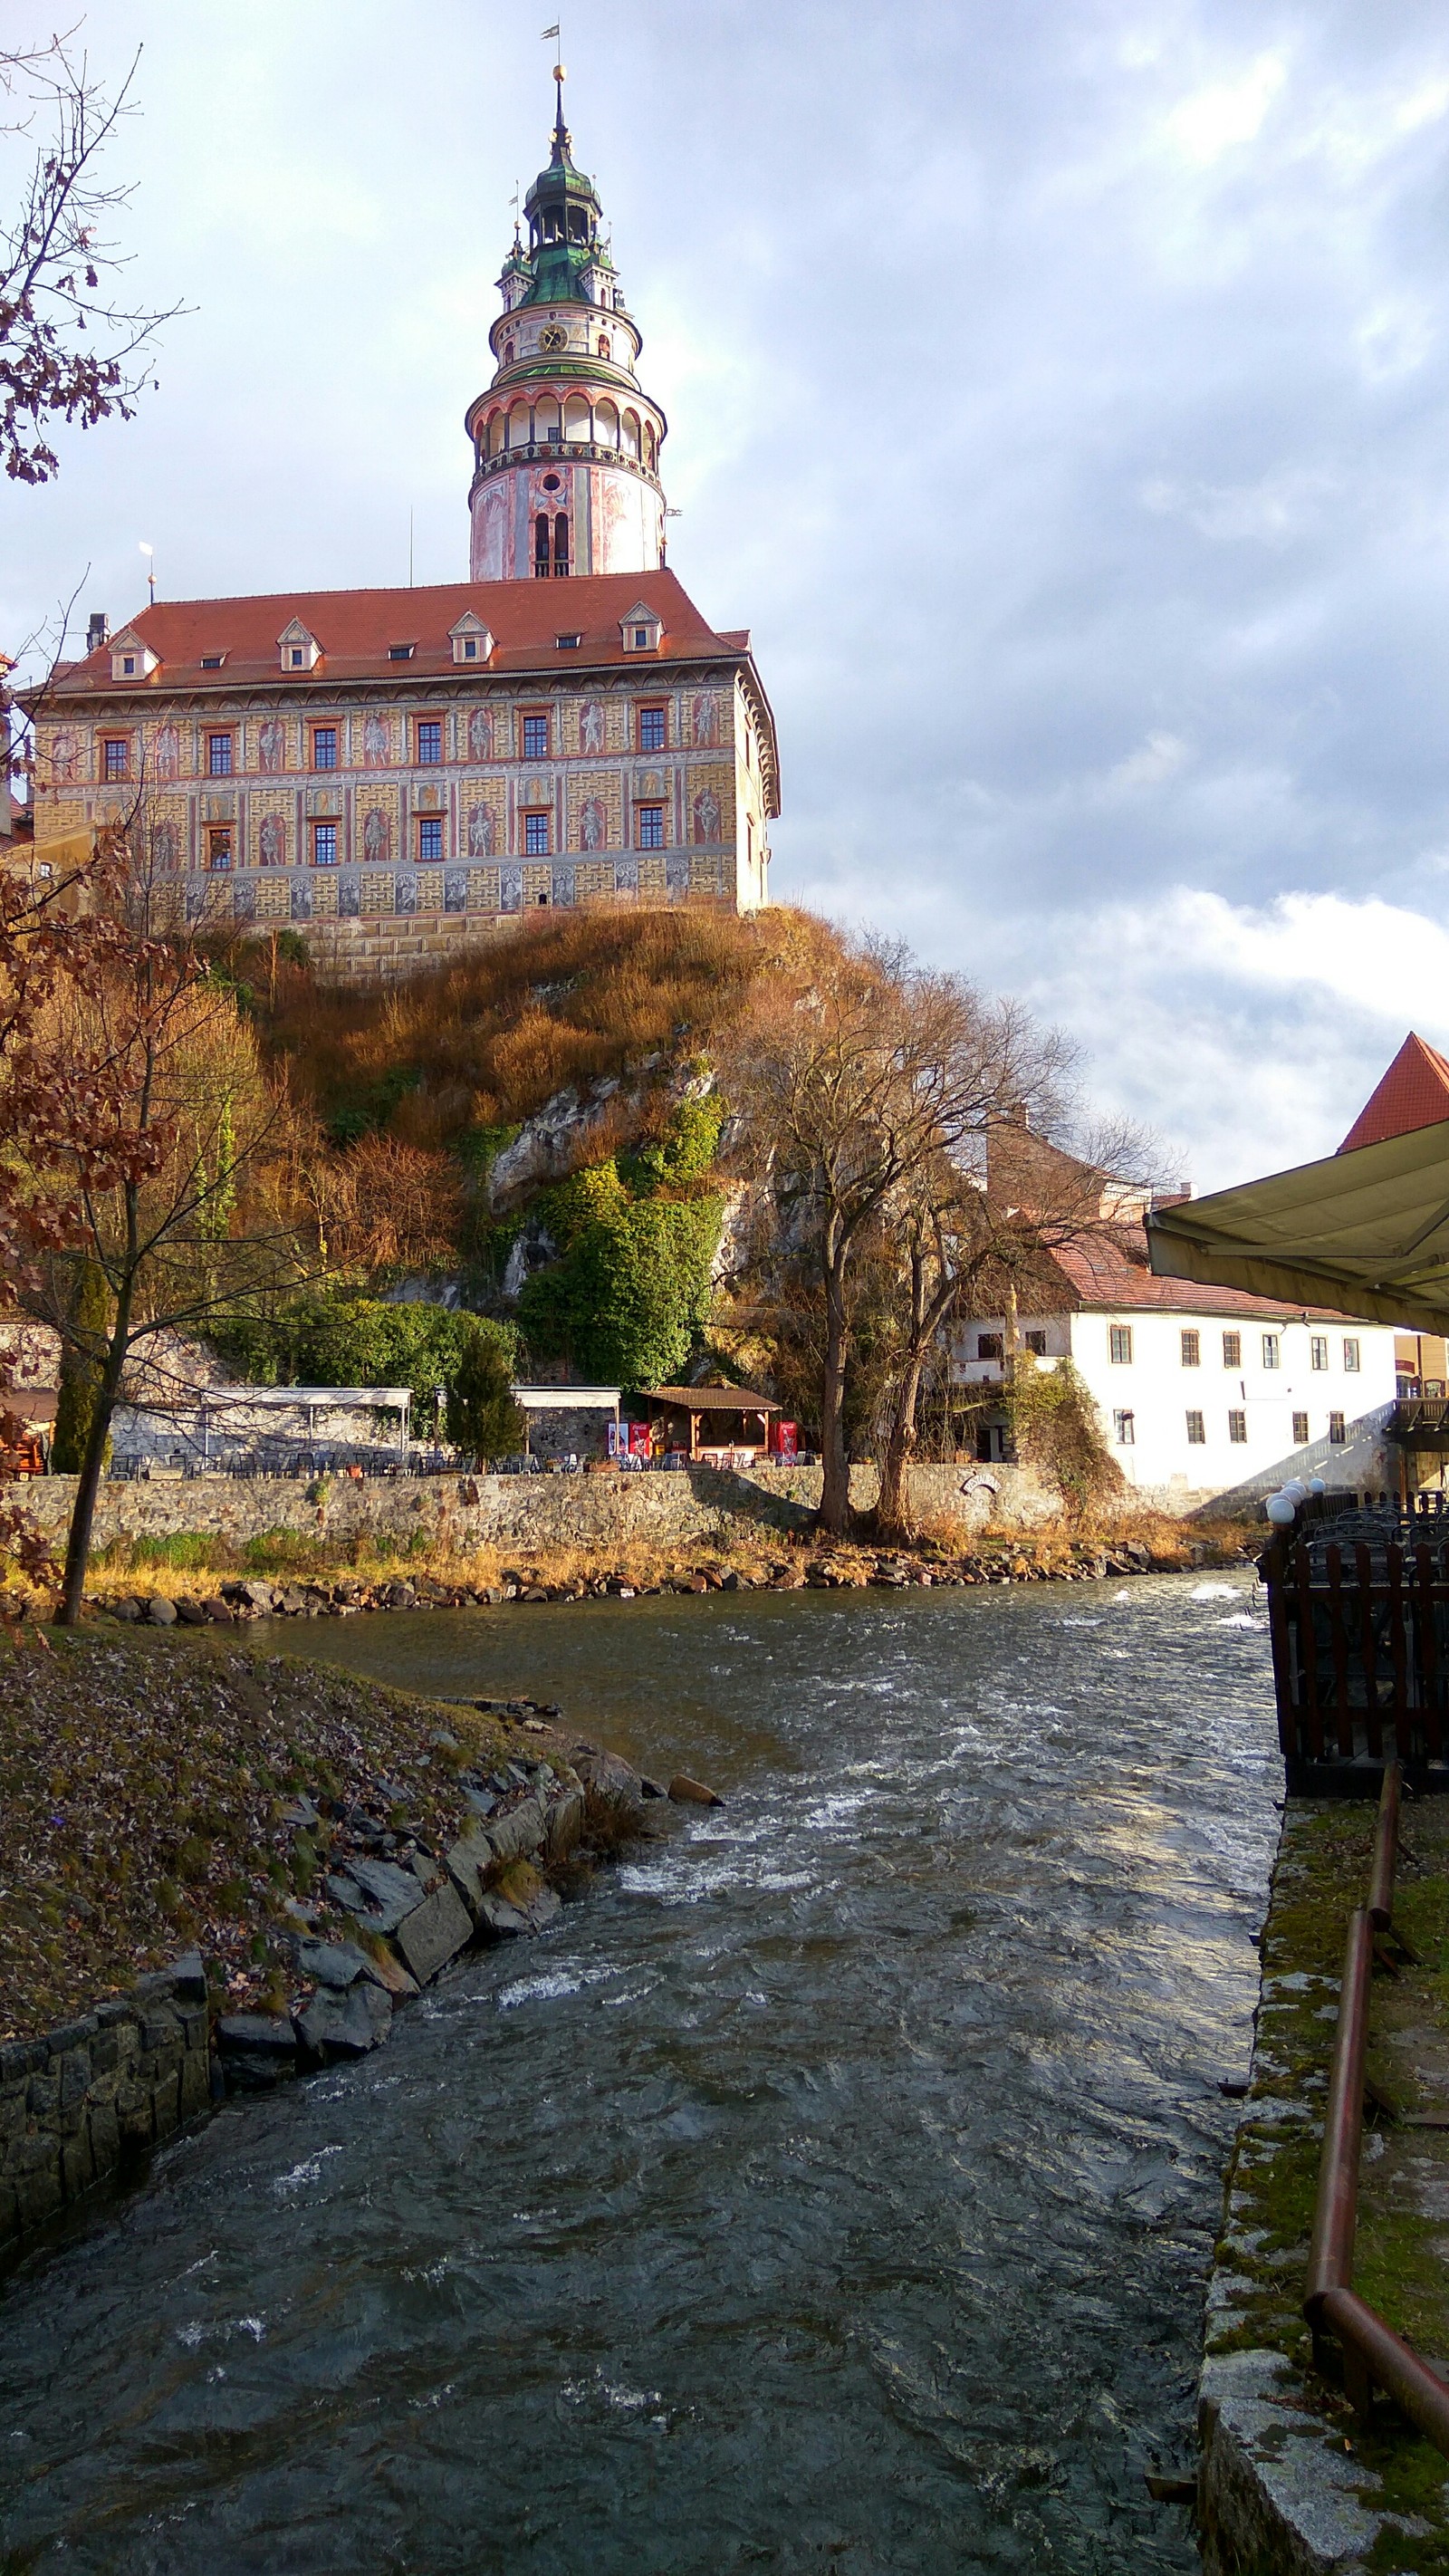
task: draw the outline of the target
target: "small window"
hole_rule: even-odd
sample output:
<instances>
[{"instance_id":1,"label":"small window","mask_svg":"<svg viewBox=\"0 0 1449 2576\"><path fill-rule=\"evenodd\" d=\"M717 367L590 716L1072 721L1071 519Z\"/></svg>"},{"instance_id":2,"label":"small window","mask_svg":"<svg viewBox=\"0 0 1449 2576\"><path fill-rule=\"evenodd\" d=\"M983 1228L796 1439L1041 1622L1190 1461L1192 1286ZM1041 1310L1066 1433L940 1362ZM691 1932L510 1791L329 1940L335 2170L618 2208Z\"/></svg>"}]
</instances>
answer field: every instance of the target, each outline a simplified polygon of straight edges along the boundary
<instances>
[{"instance_id":1,"label":"small window","mask_svg":"<svg viewBox=\"0 0 1449 2576\"><path fill-rule=\"evenodd\" d=\"M637 808L638 846L643 849L656 849L664 846L663 808L657 805L644 805Z\"/></svg>"},{"instance_id":2,"label":"small window","mask_svg":"<svg viewBox=\"0 0 1449 2576\"><path fill-rule=\"evenodd\" d=\"M1198 1368L1201 1362L1201 1342L1199 1329L1185 1327L1181 1332L1181 1365L1185 1368Z\"/></svg>"},{"instance_id":3,"label":"small window","mask_svg":"<svg viewBox=\"0 0 1449 2576\"><path fill-rule=\"evenodd\" d=\"M525 853L530 856L548 855L550 849L550 816L545 812L530 812L525 815Z\"/></svg>"},{"instance_id":4,"label":"small window","mask_svg":"<svg viewBox=\"0 0 1449 2576\"><path fill-rule=\"evenodd\" d=\"M658 752L666 748L666 710L662 705L640 708L638 716L639 748L641 752Z\"/></svg>"},{"instance_id":5,"label":"small window","mask_svg":"<svg viewBox=\"0 0 1449 2576\"><path fill-rule=\"evenodd\" d=\"M1295 1446L1302 1447L1308 1444L1310 1436L1308 1412L1294 1410L1292 1417L1292 1438Z\"/></svg>"},{"instance_id":6,"label":"small window","mask_svg":"<svg viewBox=\"0 0 1449 2576\"><path fill-rule=\"evenodd\" d=\"M320 868L332 868L338 864L338 828L336 822L317 822L313 828L313 863Z\"/></svg>"},{"instance_id":7,"label":"small window","mask_svg":"<svg viewBox=\"0 0 1449 2576\"><path fill-rule=\"evenodd\" d=\"M1185 1417L1186 1423L1186 1437L1189 1445L1206 1445L1205 1422L1203 1411L1198 1410L1188 1410Z\"/></svg>"},{"instance_id":8,"label":"small window","mask_svg":"<svg viewBox=\"0 0 1449 2576\"><path fill-rule=\"evenodd\" d=\"M1329 1367L1329 1345L1326 1336L1311 1336L1310 1349L1311 1368L1318 1372L1326 1372Z\"/></svg>"},{"instance_id":9,"label":"small window","mask_svg":"<svg viewBox=\"0 0 1449 2576\"><path fill-rule=\"evenodd\" d=\"M231 733L209 734L208 741L208 774L214 777L231 775L233 768L233 745Z\"/></svg>"},{"instance_id":10,"label":"small window","mask_svg":"<svg viewBox=\"0 0 1449 2576\"><path fill-rule=\"evenodd\" d=\"M211 871L224 872L232 869L233 859L232 833L229 826L213 828L207 834L207 848L208 866Z\"/></svg>"},{"instance_id":11,"label":"small window","mask_svg":"<svg viewBox=\"0 0 1449 2576\"><path fill-rule=\"evenodd\" d=\"M315 726L312 732L313 769L329 771L335 770L338 764L338 735L336 726Z\"/></svg>"},{"instance_id":12,"label":"small window","mask_svg":"<svg viewBox=\"0 0 1449 2576\"><path fill-rule=\"evenodd\" d=\"M130 748L128 739L107 739L103 746L103 776L108 781L126 780L130 774Z\"/></svg>"},{"instance_id":13,"label":"small window","mask_svg":"<svg viewBox=\"0 0 1449 2576\"><path fill-rule=\"evenodd\" d=\"M1338 1446L1346 1445L1346 1420L1343 1412L1331 1411L1329 1415L1329 1430L1328 1435L1330 1444Z\"/></svg>"},{"instance_id":14,"label":"small window","mask_svg":"<svg viewBox=\"0 0 1449 2576\"><path fill-rule=\"evenodd\" d=\"M1133 1335L1131 1326L1118 1325L1109 1328L1109 1356L1113 1365L1131 1365L1133 1357Z\"/></svg>"},{"instance_id":15,"label":"small window","mask_svg":"<svg viewBox=\"0 0 1449 2576\"><path fill-rule=\"evenodd\" d=\"M1230 1443L1237 1445L1245 1445L1247 1441L1247 1419L1245 1411L1233 1409L1228 1412L1228 1434Z\"/></svg>"},{"instance_id":16,"label":"small window","mask_svg":"<svg viewBox=\"0 0 1449 2576\"><path fill-rule=\"evenodd\" d=\"M1235 1370L1241 1367L1242 1359L1241 1333L1232 1331L1225 1331L1222 1337L1223 1365L1225 1369Z\"/></svg>"},{"instance_id":17,"label":"small window","mask_svg":"<svg viewBox=\"0 0 1449 2576\"><path fill-rule=\"evenodd\" d=\"M478 638L474 636L468 636L461 639L461 658L466 661L472 661L478 659Z\"/></svg>"},{"instance_id":18,"label":"small window","mask_svg":"<svg viewBox=\"0 0 1449 2576\"><path fill-rule=\"evenodd\" d=\"M200 667L205 670L217 670L222 668L226 657L223 653L201 656Z\"/></svg>"},{"instance_id":19,"label":"small window","mask_svg":"<svg viewBox=\"0 0 1449 2576\"><path fill-rule=\"evenodd\" d=\"M1047 1335L1043 1329L1028 1329L1024 1336L1025 1347L1030 1354L1044 1358L1047 1354Z\"/></svg>"},{"instance_id":20,"label":"small window","mask_svg":"<svg viewBox=\"0 0 1449 2576\"><path fill-rule=\"evenodd\" d=\"M306 651L304 647L294 645L290 650L290 668L299 669L306 667Z\"/></svg>"},{"instance_id":21,"label":"small window","mask_svg":"<svg viewBox=\"0 0 1449 2576\"><path fill-rule=\"evenodd\" d=\"M391 662L408 662L414 657L415 647L414 643L392 644L388 652L388 657Z\"/></svg>"},{"instance_id":22,"label":"small window","mask_svg":"<svg viewBox=\"0 0 1449 2576\"><path fill-rule=\"evenodd\" d=\"M1135 1416L1132 1410L1117 1409L1114 1413L1115 1438L1118 1444L1124 1446L1135 1445Z\"/></svg>"},{"instance_id":23,"label":"small window","mask_svg":"<svg viewBox=\"0 0 1449 2576\"><path fill-rule=\"evenodd\" d=\"M423 816L419 822L419 860L424 863L441 861L443 854L443 825L441 816Z\"/></svg>"},{"instance_id":24,"label":"small window","mask_svg":"<svg viewBox=\"0 0 1449 2576\"><path fill-rule=\"evenodd\" d=\"M1003 1354L1003 1339L1001 1335L993 1333L980 1333L977 1337L976 1355L978 1360L999 1361Z\"/></svg>"},{"instance_id":25,"label":"small window","mask_svg":"<svg viewBox=\"0 0 1449 2576\"><path fill-rule=\"evenodd\" d=\"M547 758L549 750L549 720L547 714L529 714L524 716L522 725L523 747L523 758L528 759Z\"/></svg>"},{"instance_id":26,"label":"small window","mask_svg":"<svg viewBox=\"0 0 1449 2576\"><path fill-rule=\"evenodd\" d=\"M440 720L424 720L417 723L417 760L419 765L436 765L442 761L442 725Z\"/></svg>"},{"instance_id":27,"label":"small window","mask_svg":"<svg viewBox=\"0 0 1449 2576\"><path fill-rule=\"evenodd\" d=\"M1343 1344L1343 1368L1346 1373L1360 1373L1360 1340L1356 1337L1345 1337Z\"/></svg>"},{"instance_id":28,"label":"small window","mask_svg":"<svg viewBox=\"0 0 1449 2576\"><path fill-rule=\"evenodd\" d=\"M134 676L136 671L136 656L128 654L122 657L122 670L124 676Z\"/></svg>"},{"instance_id":29,"label":"small window","mask_svg":"<svg viewBox=\"0 0 1449 2576\"><path fill-rule=\"evenodd\" d=\"M633 631L634 650L648 650L649 642L649 628L637 625Z\"/></svg>"},{"instance_id":30,"label":"small window","mask_svg":"<svg viewBox=\"0 0 1449 2576\"><path fill-rule=\"evenodd\" d=\"M556 649L563 650L575 650L581 647L582 637L579 632L561 633L556 636Z\"/></svg>"},{"instance_id":31,"label":"small window","mask_svg":"<svg viewBox=\"0 0 1449 2576\"><path fill-rule=\"evenodd\" d=\"M1265 1371L1276 1371L1280 1365L1280 1335L1266 1332L1262 1336L1262 1366Z\"/></svg>"}]
</instances>

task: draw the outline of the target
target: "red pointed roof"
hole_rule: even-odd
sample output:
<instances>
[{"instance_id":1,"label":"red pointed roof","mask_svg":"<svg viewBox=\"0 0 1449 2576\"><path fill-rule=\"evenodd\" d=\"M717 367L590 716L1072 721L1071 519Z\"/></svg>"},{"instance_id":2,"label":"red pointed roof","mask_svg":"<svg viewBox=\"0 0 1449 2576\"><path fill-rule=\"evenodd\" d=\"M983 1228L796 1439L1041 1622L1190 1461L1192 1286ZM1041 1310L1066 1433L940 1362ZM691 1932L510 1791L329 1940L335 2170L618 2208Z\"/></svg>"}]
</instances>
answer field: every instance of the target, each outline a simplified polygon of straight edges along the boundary
<instances>
[{"instance_id":1,"label":"red pointed roof","mask_svg":"<svg viewBox=\"0 0 1449 2576\"><path fill-rule=\"evenodd\" d=\"M1339 1148L1341 1154L1449 1120L1449 1060L1411 1031Z\"/></svg>"}]
</instances>

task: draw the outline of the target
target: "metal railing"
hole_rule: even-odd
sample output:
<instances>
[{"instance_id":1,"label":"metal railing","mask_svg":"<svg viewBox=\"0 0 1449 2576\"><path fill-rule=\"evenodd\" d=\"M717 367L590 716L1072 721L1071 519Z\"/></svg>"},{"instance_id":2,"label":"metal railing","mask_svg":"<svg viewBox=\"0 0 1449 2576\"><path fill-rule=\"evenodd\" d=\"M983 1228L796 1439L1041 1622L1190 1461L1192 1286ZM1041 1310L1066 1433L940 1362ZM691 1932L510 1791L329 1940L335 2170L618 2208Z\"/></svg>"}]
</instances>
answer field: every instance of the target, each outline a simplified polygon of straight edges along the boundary
<instances>
[{"instance_id":1,"label":"metal railing","mask_svg":"<svg viewBox=\"0 0 1449 2576\"><path fill-rule=\"evenodd\" d=\"M1384 1771L1367 1905L1350 1916L1331 2066L1318 2187L1303 2311L1312 2331L1315 2367L1327 2377L1324 2337L1331 2332L1341 2348L1345 2391L1361 2419L1370 2418L1374 2387L1381 2387L1439 2451L1449 2457L1449 2387L1352 2287L1368 2018L1375 1945L1391 1936L1401 1793L1400 1765L1391 1758Z\"/></svg>"},{"instance_id":2,"label":"metal railing","mask_svg":"<svg viewBox=\"0 0 1449 2576\"><path fill-rule=\"evenodd\" d=\"M1346 1494L1314 1498L1300 1507L1292 1527L1274 1534L1259 1567L1267 1587L1279 1735L1291 1792L1367 1794L1378 1788L1378 1765L1387 1757L1409 1765L1419 1785L1449 1785L1449 1520L1442 1495L1413 1497L1409 1503Z\"/></svg>"}]
</instances>

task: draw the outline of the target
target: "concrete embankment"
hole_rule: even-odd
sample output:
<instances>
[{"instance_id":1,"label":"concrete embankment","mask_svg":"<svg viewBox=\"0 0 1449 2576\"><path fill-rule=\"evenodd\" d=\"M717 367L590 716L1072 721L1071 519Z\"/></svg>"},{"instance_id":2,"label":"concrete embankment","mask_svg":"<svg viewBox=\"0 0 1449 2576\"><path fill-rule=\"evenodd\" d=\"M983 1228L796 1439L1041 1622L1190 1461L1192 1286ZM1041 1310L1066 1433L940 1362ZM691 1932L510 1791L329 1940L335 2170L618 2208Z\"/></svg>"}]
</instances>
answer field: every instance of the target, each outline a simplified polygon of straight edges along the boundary
<instances>
[{"instance_id":1,"label":"concrete embankment","mask_svg":"<svg viewBox=\"0 0 1449 2576\"><path fill-rule=\"evenodd\" d=\"M1288 1801L1262 1941L1262 1980L1251 2081L1227 2179L1224 2224L1209 2292L1200 2400L1202 2525L1209 2576L1379 2576L1449 2570L1449 2463L1380 2399L1368 2427L1351 2410L1340 2384L1319 2376L1301 2306L1313 2219L1328 2075L1348 1914L1364 1903L1374 1825L1373 1804ZM1449 1799L1426 1799L1406 1809L1394 1920L1416 1956L1375 1978L1369 2033L1370 2120L1361 2161L1355 2287L1442 2375L1449 2360L1449 2129L1421 2124L1449 2111Z\"/></svg>"}]
</instances>

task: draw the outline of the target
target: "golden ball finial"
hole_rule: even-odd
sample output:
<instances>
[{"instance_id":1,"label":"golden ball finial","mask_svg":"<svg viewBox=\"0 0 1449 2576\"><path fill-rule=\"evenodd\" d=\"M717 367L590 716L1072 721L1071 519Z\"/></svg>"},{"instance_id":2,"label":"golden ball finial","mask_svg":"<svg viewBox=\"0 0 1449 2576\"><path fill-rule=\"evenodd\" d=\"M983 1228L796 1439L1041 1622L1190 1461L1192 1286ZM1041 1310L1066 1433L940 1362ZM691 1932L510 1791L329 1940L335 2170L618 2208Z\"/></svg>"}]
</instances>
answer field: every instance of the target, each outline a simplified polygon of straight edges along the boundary
<instances>
[{"instance_id":1,"label":"golden ball finial","mask_svg":"<svg viewBox=\"0 0 1449 2576\"><path fill-rule=\"evenodd\" d=\"M554 66L553 76L558 82L562 82L567 78L566 68L560 62Z\"/></svg>"}]
</instances>

